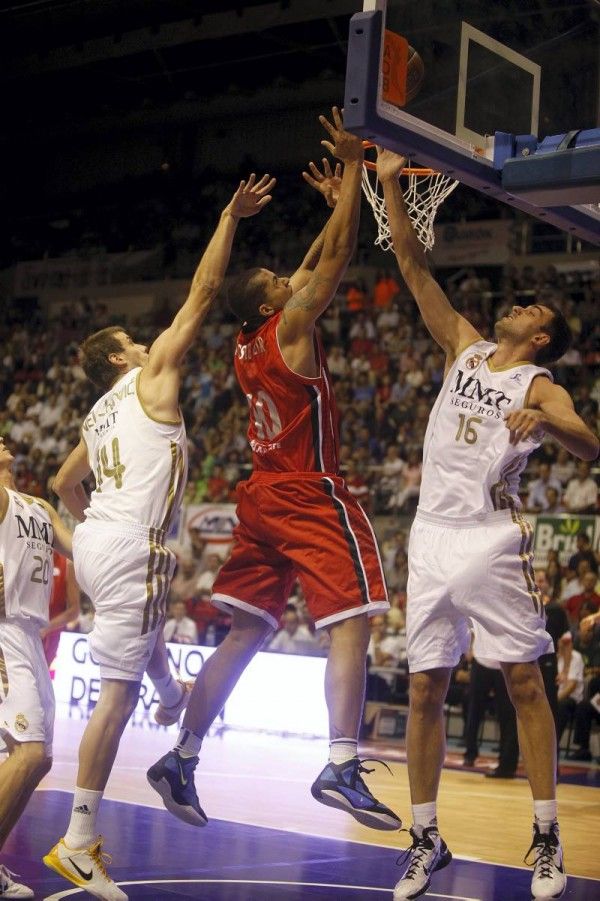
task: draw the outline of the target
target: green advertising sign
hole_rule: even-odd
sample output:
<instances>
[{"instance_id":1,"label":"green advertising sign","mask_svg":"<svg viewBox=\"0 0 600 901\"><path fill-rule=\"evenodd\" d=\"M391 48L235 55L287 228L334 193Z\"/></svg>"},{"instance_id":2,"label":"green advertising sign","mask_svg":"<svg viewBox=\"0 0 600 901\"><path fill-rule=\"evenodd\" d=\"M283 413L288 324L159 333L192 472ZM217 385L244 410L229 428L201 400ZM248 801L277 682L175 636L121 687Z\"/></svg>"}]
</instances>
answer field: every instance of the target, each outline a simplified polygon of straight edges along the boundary
<instances>
[{"instance_id":1,"label":"green advertising sign","mask_svg":"<svg viewBox=\"0 0 600 901\"><path fill-rule=\"evenodd\" d=\"M599 518L594 516L580 516L569 514L563 514L551 516L540 514L535 517L535 534L534 541L535 565L546 566L549 550L558 550L560 565L567 565L570 556L577 552L576 537L580 531L584 531L588 534L594 550L598 547L599 530L598 526Z\"/></svg>"}]
</instances>

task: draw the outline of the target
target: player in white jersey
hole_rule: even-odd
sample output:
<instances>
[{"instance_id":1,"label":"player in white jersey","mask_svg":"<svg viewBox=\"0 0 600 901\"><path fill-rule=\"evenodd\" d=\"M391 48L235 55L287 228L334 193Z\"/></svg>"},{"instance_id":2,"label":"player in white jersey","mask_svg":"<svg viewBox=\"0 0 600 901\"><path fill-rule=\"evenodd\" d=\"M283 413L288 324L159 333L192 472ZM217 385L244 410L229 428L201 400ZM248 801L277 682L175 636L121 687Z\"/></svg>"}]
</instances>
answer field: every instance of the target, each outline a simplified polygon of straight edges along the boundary
<instances>
[{"instance_id":1,"label":"player in white jersey","mask_svg":"<svg viewBox=\"0 0 600 901\"><path fill-rule=\"evenodd\" d=\"M573 454L588 461L598 456L599 442L577 415L568 393L554 382L545 365L563 356L571 337L562 313L545 305L516 306L495 324L496 343L485 341L475 328L454 310L430 272L406 211L398 176L406 160L388 151L378 152L377 173L383 185L394 250L403 278L414 296L427 329L446 353L445 381L430 416L425 442L420 502L410 536L407 626L407 649L410 673L410 709L407 733L407 757L414 823L407 867L394 892L395 901L417 897L428 889L432 872L450 863L451 854L437 831L436 802L445 749L443 706L452 669L468 646L470 626L480 653L500 663L518 718L521 749L534 800L534 866L532 890L533 898L558 898L566 888L556 813L556 746L554 724L536 659L553 647L545 626L541 598L532 576L532 529L519 513L518 480L528 456L546 432Z\"/></svg>"},{"instance_id":2,"label":"player in white jersey","mask_svg":"<svg viewBox=\"0 0 600 901\"><path fill-rule=\"evenodd\" d=\"M87 339L82 346L82 365L89 378L104 391L84 421L81 441L62 466L53 487L79 523L74 532L74 562L77 581L91 599L96 611L90 646L101 673L100 697L81 740L77 781L68 831L43 860L48 866L97 897L117 901L128 896L109 878L103 862L101 837L97 836L96 819L99 805L113 765L123 731L137 703L142 676L146 670L160 695L162 714L172 713L174 722L188 699L183 686L171 677L162 632L166 601L175 558L163 540L181 501L187 473L187 442L179 405L180 365L224 279L238 220L258 213L269 201L274 180L265 175L258 183L254 175L242 183L225 209L195 274L189 295L171 324L147 351L119 327L105 329ZM89 502L82 483L93 471L96 487Z\"/></svg>"},{"instance_id":3,"label":"player in white jersey","mask_svg":"<svg viewBox=\"0 0 600 901\"><path fill-rule=\"evenodd\" d=\"M53 548L71 557L71 534L56 512L46 501L16 491L12 473L13 456L0 437L0 736L9 755L0 766L0 850L20 817L36 787L51 767L55 703L52 685L39 630L48 625L50 596L52 591ZM0 864L0 899L33 898L34 891L14 880L9 870Z\"/></svg>"}]
</instances>

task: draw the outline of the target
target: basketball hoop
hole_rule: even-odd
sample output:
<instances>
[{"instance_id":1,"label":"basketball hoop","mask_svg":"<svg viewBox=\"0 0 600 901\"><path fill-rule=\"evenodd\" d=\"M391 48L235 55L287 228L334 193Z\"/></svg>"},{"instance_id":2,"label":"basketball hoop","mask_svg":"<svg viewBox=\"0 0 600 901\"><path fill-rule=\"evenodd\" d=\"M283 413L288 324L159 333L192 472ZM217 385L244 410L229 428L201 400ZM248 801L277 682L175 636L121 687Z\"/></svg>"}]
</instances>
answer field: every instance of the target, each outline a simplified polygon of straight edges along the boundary
<instances>
[{"instance_id":1,"label":"basketball hoop","mask_svg":"<svg viewBox=\"0 0 600 901\"><path fill-rule=\"evenodd\" d=\"M431 250L435 242L434 221L438 208L456 187L459 182L433 169L407 166L402 171L400 176L407 179L407 185L403 190L404 198L408 213L418 238L427 250ZM363 164L362 185L363 191L373 211L378 229L378 236L374 243L385 251L393 249L387 211L385 205L382 188L376 174L376 164L366 159ZM374 147L372 143L364 142L365 148Z\"/></svg>"}]
</instances>

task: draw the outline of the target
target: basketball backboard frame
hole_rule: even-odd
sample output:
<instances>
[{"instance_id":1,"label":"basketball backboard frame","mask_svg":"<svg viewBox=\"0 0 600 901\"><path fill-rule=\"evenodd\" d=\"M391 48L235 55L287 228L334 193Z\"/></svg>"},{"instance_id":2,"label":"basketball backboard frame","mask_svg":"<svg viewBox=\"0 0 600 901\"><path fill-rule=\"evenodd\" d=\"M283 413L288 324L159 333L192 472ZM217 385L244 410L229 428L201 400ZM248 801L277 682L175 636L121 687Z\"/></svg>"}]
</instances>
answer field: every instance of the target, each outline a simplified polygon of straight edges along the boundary
<instances>
[{"instance_id":1,"label":"basketball backboard frame","mask_svg":"<svg viewBox=\"0 0 600 901\"><path fill-rule=\"evenodd\" d=\"M350 23L344 108L345 125L348 129L366 139L408 156L412 162L438 170L483 193L584 240L600 245L600 206L583 204L540 207L526 195L505 189L502 180L502 169L506 161L495 167L493 160L493 144L483 149L464 135L456 135L432 125L404 110L386 103L381 98L381 59L387 0L365 0L363 12L354 15ZM535 125L536 102L535 97L536 69L532 64L530 70L534 83L534 93L532 105L532 125ZM600 187L600 170L597 183Z\"/></svg>"}]
</instances>

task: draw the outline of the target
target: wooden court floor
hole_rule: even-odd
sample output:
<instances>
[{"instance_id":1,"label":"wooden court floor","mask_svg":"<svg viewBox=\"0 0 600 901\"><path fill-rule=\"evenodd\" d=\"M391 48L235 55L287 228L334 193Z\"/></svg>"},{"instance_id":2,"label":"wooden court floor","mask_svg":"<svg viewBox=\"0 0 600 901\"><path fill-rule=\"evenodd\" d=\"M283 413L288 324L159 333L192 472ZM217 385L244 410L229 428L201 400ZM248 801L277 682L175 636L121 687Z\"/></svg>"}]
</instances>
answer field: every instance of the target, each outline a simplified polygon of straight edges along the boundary
<instances>
[{"instance_id":1,"label":"wooden court floor","mask_svg":"<svg viewBox=\"0 0 600 901\"><path fill-rule=\"evenodd\" d=\"M380 832L360 826L349 816L316 803L309 794L310 785L327 760L327 742L320 739L306 739L228 730L208 737L203 744L196 780L200 801L209 818L400 849L409 844L406 832ZM521 866L530 842L532 806L527 782L523 779L495 781L473 772L444 769L438 809L440 830L455 856L516 867ZM597 837L600 832L600 789L585 785L559 784L558 791L561 830L568 873L600 880L600 856L597 849ZM105 797L160 808L160 798L146 785L146 768L171 747L178 730L158 728L145 719L127 728ZM56 720L54 766L41 787L72 791L75 781L78 743L86 721L85 708L59 708ZM378 765L367 778L376 795L404 818L407 828L410 824L410 809L406 765L390 760L393 776ZM57 824L57 837L63 833L67 824ZM600 884L595 897L600 898Z\"/></svg>"}]
</instances>

